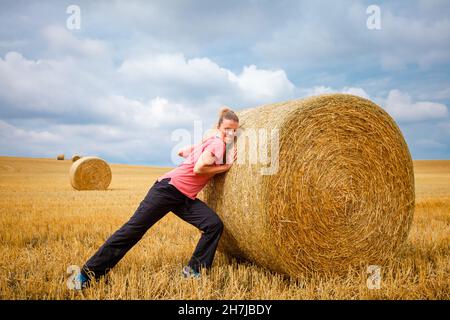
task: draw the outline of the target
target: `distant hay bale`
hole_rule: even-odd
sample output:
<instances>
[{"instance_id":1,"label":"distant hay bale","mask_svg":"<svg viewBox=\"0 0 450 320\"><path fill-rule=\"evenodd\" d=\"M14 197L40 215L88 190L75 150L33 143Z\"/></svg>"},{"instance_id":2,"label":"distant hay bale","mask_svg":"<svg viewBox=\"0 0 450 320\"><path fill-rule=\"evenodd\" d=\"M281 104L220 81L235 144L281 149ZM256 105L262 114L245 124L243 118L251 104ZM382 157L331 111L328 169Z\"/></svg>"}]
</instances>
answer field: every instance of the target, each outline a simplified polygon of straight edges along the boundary
<instances>
[{"instance_id":1,"label":"distant hay bale","mask_svg":"<svg viewBox=\"0 0 450 320\"><path fill-rule=\"evenodd\" d=\"M64 154L60 154L58 155L57 156L57 160L64 160L65 156L64 158Z\"/></svg>"},{"instance_id":2,"label":"distant hay bale","mask_svg":"<svg viewBox=\"0 0 450 320\"><path fill-rule=\"evenodd\" d=\"M109 166L103 159L96 157L84 157L73 163L70 169L70 179L72 187L77 190L106 190L111 182L112 177L111 170Z\"/></svg>"},{"instance_id":3,"label":"distant hay bale","mask_svg":"<svg viewBox=\"0 0 450 320\"><path fill-rule=\"evenodd\" d=\"M273 104L245 110L238 113L243 134L237 139L238 160L227 173L214 176L199 195L222 219L225 227L218 249L233 256L249 260L275 271L294 276L299 275L305 271L343 273L351 266L374 264L381 265L393 257L407 238L413 217L415 196L413 166L411 156L401 131L392 118L381 108L369 100L346 94L329 94L304 99ZM247 132L255 128L264 129L277 129L279 137L278 170L275 174L261 175L261 169L270 165L259 163L253 163L240 157L247 157L249 149Z\"/></svg>"},{"instance_id":4,"label":"distant hay bale","mask_svg":"<svg viewBox=\"0 0 450 320\"><path fill-rule=\"evenodd\" d=\"M72 158L72 162L74 162L80 159L82 157L78 155L73 155Z\"/></svg>"}]
</instances>

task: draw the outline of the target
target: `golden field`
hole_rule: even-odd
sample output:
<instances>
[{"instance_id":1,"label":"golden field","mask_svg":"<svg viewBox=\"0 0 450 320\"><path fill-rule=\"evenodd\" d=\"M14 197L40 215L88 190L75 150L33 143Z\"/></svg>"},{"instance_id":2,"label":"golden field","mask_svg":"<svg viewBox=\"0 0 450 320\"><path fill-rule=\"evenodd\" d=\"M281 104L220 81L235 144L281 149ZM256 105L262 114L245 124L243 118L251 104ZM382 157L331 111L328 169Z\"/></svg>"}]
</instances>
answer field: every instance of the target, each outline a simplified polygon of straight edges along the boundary
<instances>
[{"instance_id":1,"label":"golden field","mask_svg":"<svg viewBox=\"0 0 450 320\"><path fill-rule=\"evenodd\" d=\"M153 227L110 273L107 284L103 280L83 292L72 291L67 288L67 266L82 265L112 233L128 220L158 176L171 168L152 167L111 164L113 179L108 191L75 191L70 185L68 173L72 162L38 158L0 157L0 255L0 299L450 299L450 161L414 161L416 188L416 209L412 228L407 242L394 260L381 268L381 289L369 289L367 285L367 269L351 270L344 276L308 274L299 279L293 279L271 272L249 263L239 263L217 251L213 269L199 280L184 280L180 274L181 268L188 260L200 235L199 231L170 213Z\"/></svg>"}]
</instances>

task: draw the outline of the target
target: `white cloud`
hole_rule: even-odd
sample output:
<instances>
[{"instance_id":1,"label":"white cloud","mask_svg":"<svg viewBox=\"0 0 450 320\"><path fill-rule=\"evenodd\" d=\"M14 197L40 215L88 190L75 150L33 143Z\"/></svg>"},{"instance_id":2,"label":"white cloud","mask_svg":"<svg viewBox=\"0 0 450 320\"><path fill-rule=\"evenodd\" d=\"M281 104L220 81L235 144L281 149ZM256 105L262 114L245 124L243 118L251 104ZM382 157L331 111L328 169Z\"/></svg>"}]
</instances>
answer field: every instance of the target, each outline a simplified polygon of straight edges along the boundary
<instances>
[{"instance_id":1,"label":"white cloud","mask_svg":"<svg viewBox=\"0 0 450 320\"><path fill-rule=\"evenodd\" d=\"M13 117L17 116L22 117L35 116L39 114L49 116L59 116L63 117L76 115L84 117L84 111L90 111L89 101L90 97L104 94L108 84L104 82L101 75L96 74L74 59L66 58L57 60L53 59L31 60L24 57L19 52L8 52L3 60L0 56L0 101L3 105L2 114Z\"/></svg>"},{"instance_id":2,"label":"white cloud","mask_svg":"<svg viewBox=\"0 0 450 320\"><path fill-rule=\"evenodd\" d=\"M119 95L112 95L105 97L100 97L93 103L93 107L99 115L113 119L114 123L135 129L139 128L145 130L164 127L171 128L190 125L195 120L200 118L198 114L193 110L181 104L170 102L167 98L157 97L147 102L144 102Z\"/></svg>"},{"instance_id":3,"label":"white cloud","mask_svg":"<svg viewBox=\"0 0 450 320\"><path fill-rule=\"evenodd\" d=\"M172 144L170 140L170 132L165 133L140 130L124 126L92 124L58 124L46 123L46 130L36 130L28 129L20 124L13 125L0 119L0 148L9 155L41 157L55 157L58 153L63 153L70 157L72 154L93 155L102 157L106 160L116 163L140 163L167 164L168 150Z\"/></svg>"},{"instance_id":4,"label":"white cloud","mask_svg":"<svg viewBox=\"0 0 450 320\"><path fill-rule=\"evenodd\" d=\"M413 65L426 69L436 65L447 64L450 59L450 20L446 14L437 14L442 4L426 5L427 8L434 7L425 14L417 9L413 1L409 5L399 6L387 1L379 5L381 10L381 29L376 31L370 30L366 27L367 14L366 9L368 5L357 1L350 1L344 5L336 1L311 1L292 4L290 11L297 14L287 17L277 26L264 30L265 37L257 39L252 46L252 51L255 56L265 61L274 61L285 68L303 70L311 68L321 70L325 67L350 67L356 63L360 66L364 65L368 68L380 66L387 70L397 70Z\"/></svg>"},{"instance_id":5,"label":"white cloud","mask_svg":"<svg viewBox=\"0 0 450 320\"><path fill-rule=\"evenodd\" d=\"M427 101L414 101L409 94L396 89L390 90L387 98L374 97L370 97L368 93L362 88L356 87L346 87L339 89L326 86L314 86L316 87L298 90L306 96L311 96L332 93L344 93L356 95L373 101L377 103L385 109L396 121L403 122L418 122L423 121L443 119L448 116L448 110L446 105L439 103Z\"/></svg>"},{"instance_id":6,"label":"white cloud","mask_svg":"<svg viewBox=\"0 0 450 320\"><path fill-rule=\"evenodd\" d=\"M64 98L65 88L70 87L70 82L65 82L63 77L61 77L64 72L60 63L55 63L52 61L39 60L35 61L25 59L20 53L14 52L10 52L6 54L4 59L0 59L0 98L6 102L14 105L23 110L30 110L31 108L35 111L52 111L57 112L56 107Z\"/></svg>"},{"instance_id":7,"label":"white cloud","mask_svg":"<svg viewBox=\"0 0 450 320\"><path fill-rule=\"evenodd\" d=\"M291 97L295 87L289 80L284 70L270 70L258 69L255 65L251 65L244 68L242 72L238 75L233 74L232 72L228 72L228 77L230 81L238 86L247 101L273 101L278 99Z\"/></svg>"},{"instance_id":8,"label":"white cloud","mask_svg":"<svg viewBox=\"0 0 450 320\"><path fill-rule=\"evenodd\" d=\"M229 93L237 96L236 100L245 103L257 103L265 101L273 101L277 99L286 99L291 97L295 87L289 80L284 70L273 70L259 69L256 65L244 66L242 72L238 74L220 66L208 58L200 58L186 59L183 54L160 54L152 56L130 59L123 62L118 71L131 81L140 82L144 81L148 85L171 87L174 92L178 87L189 88L194 87L198 90L203 90L203 96L218 94L223 95Z\"/></svg>"},{"instance_id":9,"label":"white cloud","mask_svg":"<svg viewBox=\"0 0 450 320\"><path fill-rule=\"evenodd\" d=\"M343 89L343 93L351 94L354 95L359 96L363 98L369 99L369 96L364 89L356 87L346 87Z\"/></svg>"},{"instance_id":10,"label":"white cloud","mask_svg":"<svg viewBox=\"0 0 450 320\"><path fill-rule=\"evenodd\" d=\"M99 2L85 3L82 8L82 30L70 31L64 28L64 13L51 2L37 6L21 3L16 6L11 3L5 12L0 13L5 38L0 40L0 106L2 150L29 149L36 153L54 151L63 146L76 150L82 146L86 152L101 152L117 159L156 159L160 153L168 156L170 130L183 127L191 130L194 120L215 120L218 105L226 104L237 109L309 95L337 92L349 93L374 100L399 121L409 123L410 132L418 131L414 139L422 147L445 141L439 135L448 133L448 108L442 102L450 96L445 88L448 76L436 69L429 73L424 72L427 68L448 63L450 59L450 20L440 7L445 3L436 0L433 5L421 0L408 6L382 2L382 31L367 31L365 5L354 1L344 6L331 1L307 2L273 2L250 1L234 6L227 3L209 3L186 4L153 1L149 3ZM388 73L378 69L380 65L388 70L407 68L406 72ZM441 123L432 135L428 129L437 123ZM393 88L408 88L402 92ZM380 83L380 76L388 80Z\"/></svg>"},{"instance_id":11,"label":"white cloud","mask_svg":"<svg viewBox=\"0 0 450 320\"><path fill-rule=\"evenodd\" d=\"M226 86L228 71L207 58L200 58L186 59L182 53L175 54L160 54L150 55L143 57L126 59L118 69L119 74L126 77L130 81L138 82L145 81L146 85L173 87L175 90L177 86L197 87L201 87L205 88L213 86L221 87Z\"/></svg>"},{"instance_id":12,"label":"white cloud","mask_svg":"<svg viewBox=\"0 0 450 320\"><path fill-rule=\"evenodd\" d=\"M388 9L383 9L383 37L378 40L380 48L382 66L387 69L400 69L404 68L409 64L415 64L422 68L426 68L448 62L450 58L450 21L447 17L434 20L430 19L426 16L401 16L393 13Z\"/></svg>"},{"instance_id":13,"label":"white cloud","mask_svg":"<svg viewBox=\"0 0 450 320\"><path fill-rule=\"evenodd\" d=\"M138 98L121 94L114 79L105 77L104 68L101 73L94 72L76 56L57 59L31 60L16 52L8 52L0 62L0 93L1 111L5 119L0 126L0 133L2 137L2 150L8 150L9 154L28 154L32 156L53 156L58 153L68 153L96 154L119 161L167 163L170 147L175 143L170 140L172 130L179 128L192 130L194 120L203 120L203 129L209 128L209 122L214 122L222 97L229 95L235 96L235 101L246 103L265 102L271 99L282 99L291 94L295 87L288 79L284 71L258 69L254 64L243 68L242 72L236 74L220 66L207 58L185 59L183 55L158 55L156 59L126 60L117 72L128 79L121 79L120 84L126 87L143 80L147 86L166 86L170 89L167 97ZM184 95L184 103L171 99L171 93L188 88L194 83L203 93L206 103L199 105L190 100L188 93ZM33 130L31 119L40 119ZM12 119L15 125L5 120ZM110 75L117 70L109 70Z\"/></svg>"},{"instance_id":14,"label":"white cloud","mask_svg":"<svg viewBox=\"0 0 450 320\"><path fill-rule=\"evenodd\" d=\"M102 41L86 38L80 39L67 29L63 27L55 25L45 27L42 31L42 34L44 38L48 43L50 50L70 55L78 55L90 58L102 57L108 52L106 43Z\"/></svg>"},{"instance_id":15,"label":"white cloud","mask_svg":"<svg viewBox=\"0 0 450 320\"><path fill-rule=\"evenodd\" d=\"M441 119L448 116L448 109L444 104L425 101L413 102L411 97L408 93L404 93L398 90L391 90L389 93L385 103L385 108L387 112L397 120L401 122L413 122L430 120Z\"/></svg>"},{"instance_id":16,"label":"white cloud","mask_svg":"<svg viewBox=\"0 0 450 320\"><path fill-rule=\"evenodd\" d=\"M0 120L0 135L3 140L15 143L19 140L21 144L29 145L54 143L58 143L62 142L62 137L52 133L47 130L40 130L42 131L34 130L26 130L19 128L17 128L2 120Z\"/></svg>"},{"instance_id":17,"label":"white cloud","mask_svg":"<svg viewBox=\"0 0 450 320\"><path fill-rule=\"evenodd\" d=\"M31 60L27 59L17 52L8 52L4 59L0 59L0 114L5 118L36 118L53 119L62 123L112 123L124 127L145 129L160 127L177 127L189 124L200 116L200 112L195 105L192 107L184 104L172 101L168 98L158 96L148 99L138 99L121 94L115 87L114 79L105 79L104 74L94 73L90 70L85 70L86 66L73 59L51 60Z\"/></svg>"},{"instance_id":18,"label":"white cloud","mask_svg":"<svg viewBox=\"0 0 450 320\"><path fill-rule=\"evenodd\" d=\"M362 97L370 100L369 96L363 88L355 87L345 87L341 89L335 89L331 87L325 86L315 86L315 87L304 90L303 91L306 96L311 96L323 94L334 93L343 93L350 94Z\"/></svg>"}]
</instances>

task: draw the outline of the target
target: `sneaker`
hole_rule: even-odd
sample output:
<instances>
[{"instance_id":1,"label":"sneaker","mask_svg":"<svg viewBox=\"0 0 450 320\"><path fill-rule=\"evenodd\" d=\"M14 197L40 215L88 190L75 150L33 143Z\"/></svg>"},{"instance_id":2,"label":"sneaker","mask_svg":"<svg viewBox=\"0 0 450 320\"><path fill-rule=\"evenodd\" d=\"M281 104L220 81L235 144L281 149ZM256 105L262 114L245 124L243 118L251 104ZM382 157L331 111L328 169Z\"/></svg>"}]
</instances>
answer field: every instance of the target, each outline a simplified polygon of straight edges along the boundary
<instances>
[{"instance_id":1,"label":"sneaker","mask_svg":"<svg viewBox=\"0 0 450 320\"><path fill-rule=\"evenodd\" d=\"M184 278L193 278L197 279L201 277L201 274L198 272L197 272L189 266L185 266L184 268L183 266L182 274Z\"/></svg>"},{"instance_id":2,"label":"sneaker","mask_svg":"<svg viewBox=\"0 0 450 320\"><path fill-rule=\"evenodd\" d=\"M73 289L76 290L82 290L87 288L89 284L89 279L80 272L74 277L74 285Z\"/></svg>"}]
</instances>

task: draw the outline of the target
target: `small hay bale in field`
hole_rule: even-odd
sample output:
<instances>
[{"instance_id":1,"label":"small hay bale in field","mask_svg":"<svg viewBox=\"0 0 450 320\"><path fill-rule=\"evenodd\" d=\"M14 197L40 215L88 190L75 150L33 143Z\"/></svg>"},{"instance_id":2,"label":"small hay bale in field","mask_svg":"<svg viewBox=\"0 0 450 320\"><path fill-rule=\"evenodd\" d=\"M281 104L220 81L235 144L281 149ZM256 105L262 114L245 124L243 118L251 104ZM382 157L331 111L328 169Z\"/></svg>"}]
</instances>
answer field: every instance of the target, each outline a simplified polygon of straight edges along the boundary
<instances>
[{"instance_id":1,"label":"small hay bale in field","mask_svg":"<svg viewBox=\"0 0 450 320\"><path fill-rule=\"evenodd\" d=\"M72 162L74 162L80 159L82 157L78 155L73 155L72 158Z\"/></svg>"},{"instance_id":2,"label":"small hay bale in field","mask_svg":"<svg viewBox=\"0 0 450 320\"><path fill-rule=\"evenodd\" d=\"M381 108L369 100L346 94L328 94L304 99L273 104L245 110L238 112L242 133L237 140L238 160L227 173L216 175L198 196L222 217L225 226L219 249L236 257L246 259L278 272L296 276L307 270L311 271L343 273L351 266L370 264L382 264L394 256L407 237L413 217L415 196L413 168L411 156L401 131L392 118ZM273 129L278 129L278 170L273 174L263 175L260 170L271 165L249 161L249 133L254 129L265 129L269 138ZM273 140L268 144L269 158L277 152L270 151Z\"/></svg>"},{"instance_id":3,"label":"small hay bale in field","mask_svg":"<svg viewBox=\"0 0 450 320\"><path fill-rule=\"evenodd\" d=\"M64 154L61 154L57 155L57 160L64 160L65 157Z\"/></svg>"},{"instance_id":4,"label":"small hay bale in field","mask_svg":"<svg viewBox=\"0 0 450 320\"><path fill-rule=\"evenodd\" d=\"M111 170L109 166L103 159L96 157L84 157L73 163L70 169L70 181L73 188L77 190L106 190L111 182L112 177Z\"/></svg>"}]
</instances>

